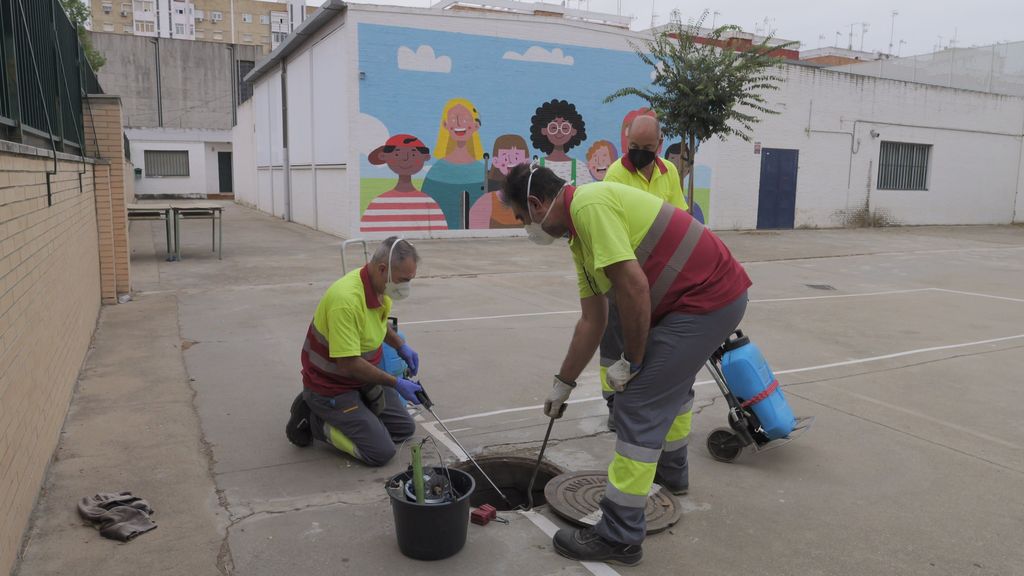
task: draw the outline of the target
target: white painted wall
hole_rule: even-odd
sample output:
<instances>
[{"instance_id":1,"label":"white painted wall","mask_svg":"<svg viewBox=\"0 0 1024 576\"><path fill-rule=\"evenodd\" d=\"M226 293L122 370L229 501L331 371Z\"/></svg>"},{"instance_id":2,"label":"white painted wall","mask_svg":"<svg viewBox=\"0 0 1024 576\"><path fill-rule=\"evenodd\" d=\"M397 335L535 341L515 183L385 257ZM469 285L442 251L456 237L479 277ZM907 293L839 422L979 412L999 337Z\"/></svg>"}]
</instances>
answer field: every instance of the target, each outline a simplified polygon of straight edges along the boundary
<instances>
[{"instance_id":1,"label":"white painted wall","mask_svg":"<svg viewBox=\"0 0 1024 576\"><path fill-rule=\"evenodd\" d=\"M231 131L209 130L154 129L125 129L126 134L130 142L131 155L136 168L142 168L142 177L135 180L135 194L140 197L151 196L173 196L187 198L205 198L207 194L219 193L217 151L232 151L232 137ZM186 150L189 155L189 177L150 177L145 171L145 150Z\"/></svg>"},{"instance_id":2,"label":"white painted wall","mask_svg":"<svg viewBox=\"0 0 1024 576\"><path fill-rule=\"evenodd\" d=\"M256 165L256 127L254 115L254 101L251 99L237 107L237 123L232 132L233 153L232 157L235 195L236 202L252 207L256 207L257 200Z\"/></svg>"},{"instance_id":3,"label":"white painted wall","mask_svg":"<svg viewBox=\"0 0 1024 576\"><path fill-rule=\"evenodd\" d=\"M769 97L781 114L766 117L751 136L765 148L799 149L795 226L840 227L858 210L867 209L897 224L1001 224L1024 219L1024 99L872 78L798 66L783 66L784 84ZM359 158L366 153L355 129L359 99L357 23L366 22L546 41L556 38L564 44L628 50L629 35L581 25L563 25L554 20L525 17L474 17L392 7L349 6L347 14L317 33L300 52L289 55L287 71L291 220L344 237L356 235L359 216ZM735 138L705 142L698 154L698 163L712 166L711 225L717 229L750 229L756 227L761 156L754 154L754 144ZM263 211L284 217L287 202L281 110L281 76L279 68L257 80L253 100L255 145L254 204ZM881 191L876 188L879 148L882 140L932 144L929 190L919 192ZM509 235L507 230L448 231L451 236ZM349 131L332 128L349 125Z\"/></svg>"}]
</instances>

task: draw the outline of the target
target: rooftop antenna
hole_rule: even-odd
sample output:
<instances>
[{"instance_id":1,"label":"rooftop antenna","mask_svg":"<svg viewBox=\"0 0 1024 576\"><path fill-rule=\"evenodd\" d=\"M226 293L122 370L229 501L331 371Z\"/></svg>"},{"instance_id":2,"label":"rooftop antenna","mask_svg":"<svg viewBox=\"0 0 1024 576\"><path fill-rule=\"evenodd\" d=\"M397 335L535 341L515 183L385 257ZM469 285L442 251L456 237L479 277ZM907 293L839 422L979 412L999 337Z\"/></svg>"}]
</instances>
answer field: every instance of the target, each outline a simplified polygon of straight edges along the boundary
<instances>
[{"instance_id":1,"label":"rooftop antenna","mask_svg":"<svg viewBox=\"0 0 1024 576\"><path fill-rule=\"evenodd\" d=\"M716 21L717 17L721 15L721 12L717 11L714 11L712 16L713 16L712 21L712 25L711 27L713 31L716 27Z\"/></svg>"},{"instance_id":2,"label":"rooftop antenna","mask_svg":"<svg viewBox=\"0 0 1024 576\"><path fill-rule=\"evenodd\" d=\"M901 56L902 47L907 43L904 39L900 39L899 41L898 48L897 57Z\"/></svg>"},{"instance_id":3,"label":"rooftop antenna","mask_svg":"<svg viewBox=\"0 0 1024 576\"><path fill-rule=\"evenodd\" d=\"M863 51L864 49L864 37L867 32L869 28L869 23L865 22L862 22L861 25L862 28L860 42L860 50Z\"/></svg>"},{"instance_id":4,"label":"rooftop antenna","mask_svg":"<svg viewBox=\"0 0 1024 576\"><path fill-rule=\"evenodd\" d=\"M655 2L656 1L652 0L652 4L651 19L650 27L653 29L656 25L656 22L657 14L655 11Z\"/></svg>"},{"instance_id":5,"label":"rooftop antenna","mask_svg":"<svg viewBox=\"0 0 1024 576\"><path fill-rule=\"evenodd\" d=\"M839 47L839 43L841 39L842 34L841 31L836 31L835 34L835 40L833 46L838 48Z\"/></svg>"},{"instance_id":6,"label":"rooftop antenna","mask_svg":"<svg viewBox=\"0 0 1024 576\"><path fill-rule=\"evenodd\" d=\"M818 48L819 50L822 46L823 41L827 38L825 34L819 34L818 39Z\"/></svg>"},{"instance_id":7,"label":"rooftop antenna","mask_svg":"<svg viewBox=\"0 0 1024 576\"><path fill-rule=\"evenodd\" d=\"M891 10L891 16L890 37L888 49L890 56L893 52L893 48L894 30L894 23L895 19L899 14L898 10Z\"/></svg>"}]
</instances>

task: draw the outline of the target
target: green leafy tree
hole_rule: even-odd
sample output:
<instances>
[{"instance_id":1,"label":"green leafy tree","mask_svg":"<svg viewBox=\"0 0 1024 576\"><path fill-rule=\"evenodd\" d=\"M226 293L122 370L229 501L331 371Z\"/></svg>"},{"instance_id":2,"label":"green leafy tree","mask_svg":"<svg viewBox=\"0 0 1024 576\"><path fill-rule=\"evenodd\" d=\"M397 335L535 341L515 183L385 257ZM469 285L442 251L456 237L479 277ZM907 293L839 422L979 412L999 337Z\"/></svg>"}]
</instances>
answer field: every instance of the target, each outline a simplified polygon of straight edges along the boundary
<instances>
[{"instance_id":1,"label":"green leafy tree","mask_svg":"<svg viewBox=\"0 0 1024 576\"><path fill-rule=\"evenodd\" d=\"M715 136L723 140L733 135L750 142L753 126L761 120L761 116L779 113L770 108L765 96L766 91L777 90L782 79L776 68L783 60L774 54L796 43L773 44L771 35L758 44L740 49L734 48L724 36L741 28L725 25L703 34L702 25L708 15L706 9L697 22L683 25L677 11L673 13L671 22L651 39L632 46L639 58L653 70L653 82L650 88L626 87L606 97L605 103L627 96L636 96L646 101L657 114L666 137L683 139L683 157L689 169L688 203L693 211L694 176L693 167L697 150L702 143Z\"/></svg>"},{"instance_id":2,"label":"green leafy tree","mask_svg":"<svg viewBox=\"0 0 1024 576\"><path fill-rule=\"evenodd\" d=\"M83 0L59 0L70 20L76 27L79 38L84 50L87 59L94 71L98 71L106 62L105 57L96 50L91 41L88 30L84 27L85 22L90 18L91 13L88 4Z\"/></svg>"}]
</instances>

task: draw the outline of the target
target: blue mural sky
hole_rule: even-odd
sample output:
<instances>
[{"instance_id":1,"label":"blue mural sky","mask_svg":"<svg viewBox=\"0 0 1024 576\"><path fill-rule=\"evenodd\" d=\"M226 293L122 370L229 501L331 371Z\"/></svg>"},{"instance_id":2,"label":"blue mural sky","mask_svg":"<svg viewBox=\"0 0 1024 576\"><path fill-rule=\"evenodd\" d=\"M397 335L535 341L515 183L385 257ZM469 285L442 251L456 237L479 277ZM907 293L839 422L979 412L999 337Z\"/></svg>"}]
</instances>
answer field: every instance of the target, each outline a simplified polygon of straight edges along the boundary
<instances>
[{"instance_id":1,"label":"blue mural sky","mask_svg":"<svg viewBox=\"0 0 1024 576\"><path fill-rule=\"evenodd\" d=\"M651 85L651 71L632 52L589 48L476 35L360 23L359 28L359 70L366 75L360 82L360 111L381 121L390 135L406 133L416 136L435 152L443 107L450 98L466 98L476 106L481 118L480 138L485 152L492 153L494 140L502 134L518 134L530 143L531 118L540 104L556 98L572 102L584 118L587 140L567 153L583 163L588 147L598 140L610 140L619 150L621 121L629 111L645 105L641 99L630 97L606 105L603 98L622 87ZM364 155L361 162L363 177L394 177L386 166L371 166ZM355 138L368 137L379 139L381 134L354 134ZM385 142L359 143L366 150ZM531 146L531 154L544 155ZM430 164L416 176L423 177Z\"/></svg>"}]
</instances>

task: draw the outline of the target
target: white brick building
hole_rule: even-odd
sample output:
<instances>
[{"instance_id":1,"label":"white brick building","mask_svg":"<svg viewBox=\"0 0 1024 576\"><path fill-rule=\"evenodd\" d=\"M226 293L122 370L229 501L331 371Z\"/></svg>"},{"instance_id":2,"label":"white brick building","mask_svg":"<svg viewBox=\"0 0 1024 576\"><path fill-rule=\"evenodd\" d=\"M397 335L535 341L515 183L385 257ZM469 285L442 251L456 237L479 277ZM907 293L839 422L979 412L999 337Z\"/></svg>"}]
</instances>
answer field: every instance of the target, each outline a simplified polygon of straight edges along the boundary
<instances>
[{"instance_id":1,"label":"white brick building","mask_svg":"<svg viewBox=\"0 0 1024 576\"><path fill-rule=\"evenodd\" d=\"M234 137L237 200L272 214L342 236L357 236L370 227L363 217L369 203L403 201L388 196L403 187L437 202L448 220L438 227L395 209L391 230L411 236L500 236L520 233L494 223L501 218L488 196L501 176L489 161L524 145L530 157L546 157L552 145L536 131L558 116L586 138L567 144L566 174L574 168L580 184L590 179L586 162L597 142L608 142L621 153L621 124L627 114L642 106L641 100L601 103L616 88L650 82L650 75L628 45L644 36L618 27L568 19L557 14L533 15L354 5L332 0L248 76L256 84L250 110L240 110ZM705 142L697 156L696 182L700 202L714 228L727 229L846 226L868 221L893 224L1002 224L1024 220L1024 98L863 77L787 63L780 71L786 82L770 97L779 113L756 126L751 144L735 138ZM404 150L424 163L403 167L391 158Z\"/></svg>"}]
</instances>

